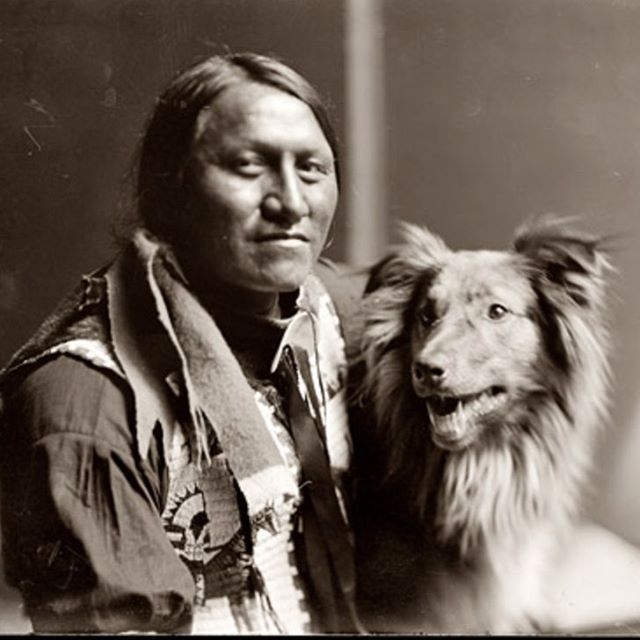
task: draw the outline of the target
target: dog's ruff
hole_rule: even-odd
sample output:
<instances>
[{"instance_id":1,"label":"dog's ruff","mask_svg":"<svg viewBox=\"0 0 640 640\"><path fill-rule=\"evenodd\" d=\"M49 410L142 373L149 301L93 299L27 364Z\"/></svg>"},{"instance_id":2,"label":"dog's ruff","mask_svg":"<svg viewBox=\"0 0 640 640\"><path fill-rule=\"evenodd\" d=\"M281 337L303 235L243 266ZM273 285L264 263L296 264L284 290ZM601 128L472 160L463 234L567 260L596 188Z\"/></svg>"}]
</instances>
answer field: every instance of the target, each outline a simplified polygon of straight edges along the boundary
<instances>
[{"instance_id":1,"label":"dog's ruff","mask_svg":"<svg viewBox=\"0 0 640 640\"><path fill-rule=\"evenodd\" d=\"M365 300L364 360L366 373L361 393L372 405L376 426L368 435L383 454L382 489L368 502L381 512L367 520L360 538L361 602L371 630L476 633L524 632L548 623L545 607L545 573L578 513L596 436L606 417L608 335L603 320L605 277L610 266L596 239L570 232L558 221L545 221L518 230L512 251L453 251L426 229L405 224L402 243L373 268ZM391 510L400 515L402 526L384 522Z\"/></svg>"}]
</instances>

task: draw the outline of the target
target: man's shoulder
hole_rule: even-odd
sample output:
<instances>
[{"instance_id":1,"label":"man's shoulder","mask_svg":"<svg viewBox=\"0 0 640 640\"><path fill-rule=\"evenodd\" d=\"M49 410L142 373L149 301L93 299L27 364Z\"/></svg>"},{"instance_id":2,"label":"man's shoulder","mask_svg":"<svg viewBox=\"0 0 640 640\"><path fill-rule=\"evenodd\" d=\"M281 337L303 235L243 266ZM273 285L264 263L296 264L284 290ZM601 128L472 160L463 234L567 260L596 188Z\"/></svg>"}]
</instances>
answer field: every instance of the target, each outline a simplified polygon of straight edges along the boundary
<instances>
[{"instance_id":1,"label":"man's shoulder","mask_svg":"<svg viewBox=\"0 0 640 640\"><path fill-rule=\"evenodd\" d=\"M7 393L3 395L5 421L10 428L23 430L23 436L33 443L49 436L89 437L99 441L106 441L115 447L130 447L132 440L129 425L131 408L126 388L116 375L100 369L81 359L70 355L58 354L44 359L22 371L12 382Z\"/></svg>"},{"instance_id":2,"label":"man's shoulder","mask_svg":"<svg viewBox=\"0 0 640 640\"><path fill-rule=\"evenodd\" d=\"M369 276L369 270L365 268L352 267L344 263L335 261L325 258L321 258L316 265L315 273L326 286L333 298L343 298L353 301L360 300L364 292Z\"/></svg>"},{"instance_id":3,"label":"man's shoulder","mask_svg":"<svg viewBox=\"0 0 640 640\"><path fill-rule=\"evenodd\" d=\"M81 282L59 302L56 308L47 316L34 333L19 349L0 373L0 385L4 385L7 378L11 377L22 368L29 367L54 354L71 351L80 356L84 354L95 360L94 364L118 371L118 365L110 351L109 328L106 283L101 275L82 276Z\"/></svg>"},{"instance_id":4,"label":"man's shoulder","mask_svg":"<svg viewBox=\"0 0 640 640\"><path fill-rule=\"evenodd\" d=\"M360 302L369 278L369 273L368 269L353 267L341 262L336 262L327 258L321 258L316 265L315 272L329 292L333 300L339 308L343 307L350 312L354 312L356 308L360 306Z\"/></svg>"},{"instance_id":5,"label":"man's shoulder","mask_svg":"<svg viewBox=\"0 0 640 640\"><path fill-rule=\"evenodd\" d=\"M342 330L347 347L347 358L351 359L358 356L364 321L362 310L362 299L369 276L369 272L367 269L352 267L348 265L323 258L317 263L315 274L321 281L326 288L333 302L341 322Z\"/></svg>"}]
</instances>

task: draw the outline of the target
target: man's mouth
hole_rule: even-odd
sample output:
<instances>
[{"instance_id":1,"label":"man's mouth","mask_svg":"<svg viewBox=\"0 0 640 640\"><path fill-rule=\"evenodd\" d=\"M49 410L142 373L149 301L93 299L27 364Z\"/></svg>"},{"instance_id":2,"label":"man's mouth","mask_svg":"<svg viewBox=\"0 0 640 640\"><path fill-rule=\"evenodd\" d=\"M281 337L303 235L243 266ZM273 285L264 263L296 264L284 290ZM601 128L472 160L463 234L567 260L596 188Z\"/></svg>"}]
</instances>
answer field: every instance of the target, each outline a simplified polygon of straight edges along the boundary
<instances>
[{"instance_id":1,"label":"man's mouth","mask_svg":"<svg viewBox=\"0 0 640 640\"><path fill-rule=\"evenodd\" d=\"M309 240L305 234L297 232L274 232L272 233L262 234L257 239L258 242L280 242L285 243L289 242L293 244L303 242L308 242Z\"/></svg>"},{"instance_id":2,"label":"man's mouth","mask_svg":"<svg viewBox=\"0 0 640 640\"><path fill-rule=\"evenodd\" d=\"M426 404L431 423L434 442L438 445L448 449L457 449L467 445L475 433L478 420L503 406L507 399L507 393L505 387L493 386L479 393L455 396L436 394L426 397Z\"/></svg>"}]
</instances>

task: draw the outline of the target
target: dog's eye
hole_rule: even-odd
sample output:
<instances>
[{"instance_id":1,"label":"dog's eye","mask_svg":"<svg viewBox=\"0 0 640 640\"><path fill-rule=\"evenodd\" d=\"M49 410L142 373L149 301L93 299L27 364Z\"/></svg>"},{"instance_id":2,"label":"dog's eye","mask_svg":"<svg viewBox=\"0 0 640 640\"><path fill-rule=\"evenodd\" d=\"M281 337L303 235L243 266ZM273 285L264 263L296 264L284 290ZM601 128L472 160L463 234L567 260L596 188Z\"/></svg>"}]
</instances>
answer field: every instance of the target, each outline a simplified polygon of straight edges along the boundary
<instances>
[{"instance_id":1,"label":"dog's eye","mask_svg":"<svg viewBox=\"0 0 640 640\"><path fill-rule=\"evenodd\" d=\"M495 303L489 306L488 313L488 317L493 320L500 320L510 313L509 309L502 305L497 303Z\"/></svg>"}]
</instances>

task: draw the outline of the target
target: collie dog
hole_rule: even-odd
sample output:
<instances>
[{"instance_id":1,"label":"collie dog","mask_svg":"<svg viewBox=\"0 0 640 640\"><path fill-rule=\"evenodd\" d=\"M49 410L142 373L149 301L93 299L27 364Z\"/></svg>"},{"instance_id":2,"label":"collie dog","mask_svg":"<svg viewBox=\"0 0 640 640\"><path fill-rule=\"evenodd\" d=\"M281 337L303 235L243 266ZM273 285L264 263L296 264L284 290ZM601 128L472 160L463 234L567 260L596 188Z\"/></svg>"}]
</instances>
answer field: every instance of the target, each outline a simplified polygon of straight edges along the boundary
<instances>
[{"instance_id":1,"label":"collie dog","mask_svg":"<svg viewBox=\"0 0 640 640\"><path fill-rule=\"evenodd\" d=\"M376 428L358 433L355 446L361 470L356 515L356 547L361 613L370 631L469 633L517 633L552 627L545 603L547 571L559 557L578 513L596 435L606 419L608 333L603 318L608 261L599 240L570 231L563 222L546 220L520 228L510 251L453 251L425 228L404 224L402 243L372 269L364 300L365 313L362 397L369 402Z\"/></svg>"}]
</instances>

